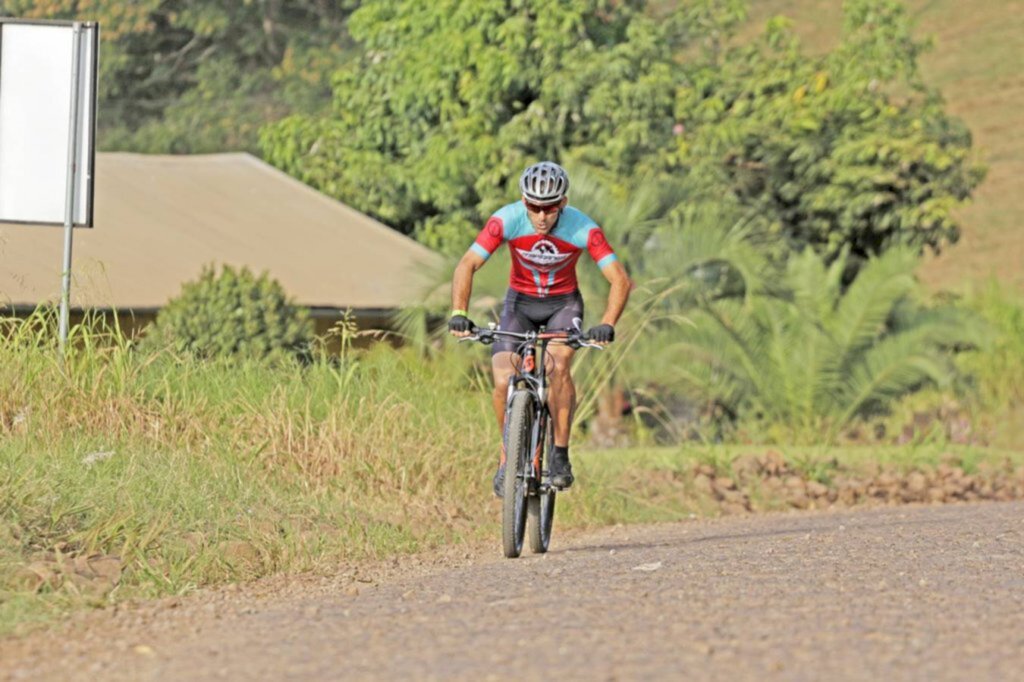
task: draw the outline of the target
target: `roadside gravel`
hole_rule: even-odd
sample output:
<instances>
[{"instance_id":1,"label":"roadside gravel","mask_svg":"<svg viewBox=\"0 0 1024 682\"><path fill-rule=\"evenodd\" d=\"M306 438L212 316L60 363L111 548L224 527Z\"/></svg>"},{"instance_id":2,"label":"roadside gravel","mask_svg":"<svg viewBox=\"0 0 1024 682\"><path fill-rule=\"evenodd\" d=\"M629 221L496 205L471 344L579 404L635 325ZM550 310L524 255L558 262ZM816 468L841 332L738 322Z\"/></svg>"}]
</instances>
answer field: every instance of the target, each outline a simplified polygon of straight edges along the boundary
<instances>
[{"instance_id":1,"label":"roadside gravel","mask_svg":"<svg viewBox=\"0 0 1024 682\"><path fill-rule=\"evenodd\" d=\"M333 578L275 581L86 615L64 628L0 642L0 679L252 679L256 680L357 679L651 679L793 680L840 679L1015 679L1024 667L1024 502L773 514L640 527L617 527L555 538L552 551L544 556L503 561L494 547L414 558L370 567L348 567Z\"/></svg>"}]
</instances>

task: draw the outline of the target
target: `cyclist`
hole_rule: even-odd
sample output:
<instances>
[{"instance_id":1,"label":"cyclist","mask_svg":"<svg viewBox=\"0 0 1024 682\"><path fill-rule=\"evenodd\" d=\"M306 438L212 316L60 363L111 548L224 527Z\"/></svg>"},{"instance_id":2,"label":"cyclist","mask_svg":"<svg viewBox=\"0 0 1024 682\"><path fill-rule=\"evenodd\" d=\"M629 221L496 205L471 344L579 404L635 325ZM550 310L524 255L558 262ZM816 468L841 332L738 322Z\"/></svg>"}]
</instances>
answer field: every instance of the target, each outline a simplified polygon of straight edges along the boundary
<instances>
[{"instance_id":1,"label":"cyclist","mask_svg":"<svg viewBox=\"0 0 1024 682\"><path fill-rule=\"evenodd\" d=\"M505 299L500 321L501 330L522 332L535 331L542 325L549 329L581 328L585 306L578 288L575 267L582 252L587 251L611 285L606 306L599 324L587 331L592 340L603 345L614 340L616 324L626 304L632 283L598 225L582 212L568 205L569 178L563 167L547 160L527 167L518 182L522 200L506 205L493 214L455 269L452 284L452 311L448 326L453 336L466 337L474 325L467 316L473 277L502 243L507 242L511 257L510 287ZM551 484L562 489L572 486L573 478L568 448L576 394L570 371L574 350L562 344L548 347L550 380L549 405L554 423L554 444L550 466ZM503 434L508 385L517 359L513 340L498 340L492 349L492 370L494 381L493 404L499 427ZM493 483L495 494L501 497L505 467L504 444Z\"/></svg>"}]
</instances>

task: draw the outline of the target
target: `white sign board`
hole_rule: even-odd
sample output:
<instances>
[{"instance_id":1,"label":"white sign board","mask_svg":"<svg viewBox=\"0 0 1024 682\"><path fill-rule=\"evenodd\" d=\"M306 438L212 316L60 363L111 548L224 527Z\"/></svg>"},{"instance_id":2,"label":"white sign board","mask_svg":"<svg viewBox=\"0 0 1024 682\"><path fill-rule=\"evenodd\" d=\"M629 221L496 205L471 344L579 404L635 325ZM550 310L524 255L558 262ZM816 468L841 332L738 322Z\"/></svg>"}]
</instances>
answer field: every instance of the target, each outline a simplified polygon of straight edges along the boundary
<instances>
[{"instance_id":1,"label":"white sign board","mask_svg":"<svg viewBox=\"0 0 1024 682\"><path fill-rule=\"evenodd\" d=\"M33 22L0 18L0 222L34 223L64 225L66 209L73 61L73 25L65 22ZM81 24L81 68L78 75L78 101L74 225L91 227L93 223L93 190L97 51L99 28L97 24Z\"/></svg>"}]
</instances>

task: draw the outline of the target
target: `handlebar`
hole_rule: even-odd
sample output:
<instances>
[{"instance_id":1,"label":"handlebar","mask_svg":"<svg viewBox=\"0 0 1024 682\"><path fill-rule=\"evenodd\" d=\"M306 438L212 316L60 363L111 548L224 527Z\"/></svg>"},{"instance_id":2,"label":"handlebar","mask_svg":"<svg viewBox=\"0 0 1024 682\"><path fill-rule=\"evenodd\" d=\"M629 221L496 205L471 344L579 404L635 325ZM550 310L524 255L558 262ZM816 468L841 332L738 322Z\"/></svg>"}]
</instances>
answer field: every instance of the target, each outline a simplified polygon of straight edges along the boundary
<instances>
[{"instance_id":1,"label":"handlebar","mask_svg":"<svg viewBox=\"0 0 1024 682\"><path fill-rule=\"evenodd\" d=\"M591 341L584 332L574 329L557 331L533 332L517 332L486 328L474 327L470 331L470 336L460 338L458 342L471 341L476 341L486 344L494 343L498 337L513 338L527 343L544 340L551 342L560 342L573 348L583 347L604 350L604 346Z\"/></svg>"}]
</instances>

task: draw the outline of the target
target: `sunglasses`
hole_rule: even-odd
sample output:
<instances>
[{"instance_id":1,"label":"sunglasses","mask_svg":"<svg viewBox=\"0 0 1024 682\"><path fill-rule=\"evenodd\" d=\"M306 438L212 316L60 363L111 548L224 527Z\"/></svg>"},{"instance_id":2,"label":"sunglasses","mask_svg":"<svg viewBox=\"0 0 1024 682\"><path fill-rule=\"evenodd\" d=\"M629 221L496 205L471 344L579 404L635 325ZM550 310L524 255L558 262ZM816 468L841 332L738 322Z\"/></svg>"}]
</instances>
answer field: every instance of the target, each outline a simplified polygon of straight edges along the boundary
<instances>
[{"instance_id":1,"label":"sunglasses","mask_svg":"<svg viewBox=\"0 0 1024 682\"><path fill-rule=\"evenodd\" d=\"M547 215L555 213L560 209L560 203L561 202L549 205L539 205L524 201L527 210L534 213L541 213Z\"/></svg>"}]
</instances>

